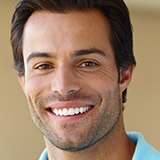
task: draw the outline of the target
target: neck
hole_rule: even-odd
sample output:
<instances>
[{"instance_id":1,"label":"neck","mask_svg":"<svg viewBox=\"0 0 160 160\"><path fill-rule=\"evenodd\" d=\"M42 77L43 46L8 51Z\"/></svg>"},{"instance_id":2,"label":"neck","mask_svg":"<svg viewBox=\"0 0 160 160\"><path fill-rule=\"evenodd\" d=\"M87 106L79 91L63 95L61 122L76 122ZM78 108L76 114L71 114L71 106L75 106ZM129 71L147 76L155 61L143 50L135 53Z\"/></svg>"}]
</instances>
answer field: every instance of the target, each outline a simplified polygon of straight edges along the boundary
<instances>
[{"instance_id":1,"label":"neck","mask_svg":"<svg viewBox=\"0 0 160 160\"><path fill-rule=\"evenodd\" d=\"M46 146L48 150L48 152L49 160L62 160L60 159L67 160L92 160L131 160L134 152L135 146L135 145L127 136L124 130L123 123L119 124L117 124L117 125L109 134L104 137L98 142L92 146L84 150L80 151L72 152L60 150L60 149L56 147L52 144L45 138Z\"/></svg>"}]
</instances>

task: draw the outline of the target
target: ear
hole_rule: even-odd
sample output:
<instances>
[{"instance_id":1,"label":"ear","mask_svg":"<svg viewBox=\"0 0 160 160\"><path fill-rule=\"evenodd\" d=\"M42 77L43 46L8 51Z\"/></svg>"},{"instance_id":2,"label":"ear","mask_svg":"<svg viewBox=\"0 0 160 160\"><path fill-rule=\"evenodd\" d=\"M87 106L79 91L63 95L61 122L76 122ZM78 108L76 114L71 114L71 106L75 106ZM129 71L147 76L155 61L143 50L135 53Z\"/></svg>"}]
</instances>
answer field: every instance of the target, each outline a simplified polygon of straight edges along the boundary
<instances>
[{"instance_id":1,"label":"ear","mask_svg":"<svg viewBox=\"0 0 160 160\"><path fill-rule=\"evenodd\" d=\"M121 95L123 91L127 88L128 88L129 85L131 80L133 71L135 67L134 65L130 65L127 69L125 68L120 69L120 74L119 72L120 76L119 74L120 78L119 84L120 90Z\"/></svg>"},{"instance_id":2,"label":"ear","mask_svg":"<svg viewBox=\"0 0 160 160\"><path fill-rule=\"evenodd\" d=\"M24 90L25 86L24 88L25 84L25 77L23 76L18 76L18 80L20 84L23 91L24 92L25 92L25 88Z\"/></svg>"}]
</instances>

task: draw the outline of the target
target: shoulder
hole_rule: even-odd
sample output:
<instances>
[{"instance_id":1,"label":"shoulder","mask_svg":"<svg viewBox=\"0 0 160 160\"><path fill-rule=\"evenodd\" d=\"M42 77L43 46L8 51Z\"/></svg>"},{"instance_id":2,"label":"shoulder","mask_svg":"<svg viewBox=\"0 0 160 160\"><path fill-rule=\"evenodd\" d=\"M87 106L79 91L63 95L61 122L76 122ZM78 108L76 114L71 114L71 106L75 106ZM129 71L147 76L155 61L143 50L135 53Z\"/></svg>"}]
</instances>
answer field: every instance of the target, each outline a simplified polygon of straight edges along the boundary
<instances>
[{"instance_id":1,"label":"shoulder","mask_svg":"<svg viewBox=\"0 0 160 160\"><path fill-rule=\"evenodd\" d=\"M136 143L136 148L134 153L133 158L132 160L160 160L160 151L159 151L147 142L142 134L138 132L130 132L128 133L127 133L129 138L134 142Z\"/></svg>"}]
</instances>

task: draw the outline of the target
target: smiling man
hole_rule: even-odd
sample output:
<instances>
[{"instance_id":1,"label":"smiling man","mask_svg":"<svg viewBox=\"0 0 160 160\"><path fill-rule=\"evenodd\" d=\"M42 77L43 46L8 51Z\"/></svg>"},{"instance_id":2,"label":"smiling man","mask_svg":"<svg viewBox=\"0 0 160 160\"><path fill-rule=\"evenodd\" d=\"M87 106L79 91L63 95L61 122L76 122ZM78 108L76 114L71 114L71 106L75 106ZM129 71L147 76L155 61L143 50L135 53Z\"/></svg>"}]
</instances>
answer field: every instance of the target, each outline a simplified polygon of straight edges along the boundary
<instances>
[{"instance_id":1,"label":"smiling man","mask_svg":"<svg viewBox=\"0 0 160 160\"><path fill-rule=\"evenodd\" d=\"M132 47L132 36L131 25L128 10L126 6L122 0L40 0L24 0L19 2L13 15L11 37L15 67L18 74L19 81L26 96L33 121L44 136L46 147L40 158L40 160L112 160L160 160L160 153L146 142L140 133L130 133L126 134L123 119L123 104L126 100L126 92L132 76L132 72L136 64Z\"/></svg>"}]
</instances>

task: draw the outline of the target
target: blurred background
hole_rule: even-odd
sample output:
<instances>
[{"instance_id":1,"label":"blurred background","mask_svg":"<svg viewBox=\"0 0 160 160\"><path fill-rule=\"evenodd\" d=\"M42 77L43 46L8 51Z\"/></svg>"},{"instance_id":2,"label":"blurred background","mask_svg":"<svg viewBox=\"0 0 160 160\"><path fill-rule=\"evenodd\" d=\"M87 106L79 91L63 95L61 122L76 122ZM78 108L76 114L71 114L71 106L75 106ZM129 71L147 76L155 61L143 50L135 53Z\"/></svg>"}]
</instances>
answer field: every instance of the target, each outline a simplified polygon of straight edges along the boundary
<instances>
[{"instance_id":1,"label":"blurred background","mask_svg":"<svg viewBox=\"0 0 160 160\"><path fill-rule=\"evenodd\" d=\"M142 0L125 0L130 10L133 27L134 39L134 51L137 61L137 66L135 70L131 84L128 91L128 100L125 106L125 110L124 112L126 128L127 131L138 131L142 132L148 141L158 149L160 150L160 124L159 126L160 118L160 0L154 0L150 1ZM0 0L0 74L0 116L0 151L1 159L10 160L31 160L38 159L40 153L44 148L43 136L41 135L32 122L30 116L25 98L19 85L17 80L16 73L12 66L12 55L9 38L10 36L10 23L12 14L15 6L18 0L6 0L4 1Z\"/></svg>"}]
</instances>

